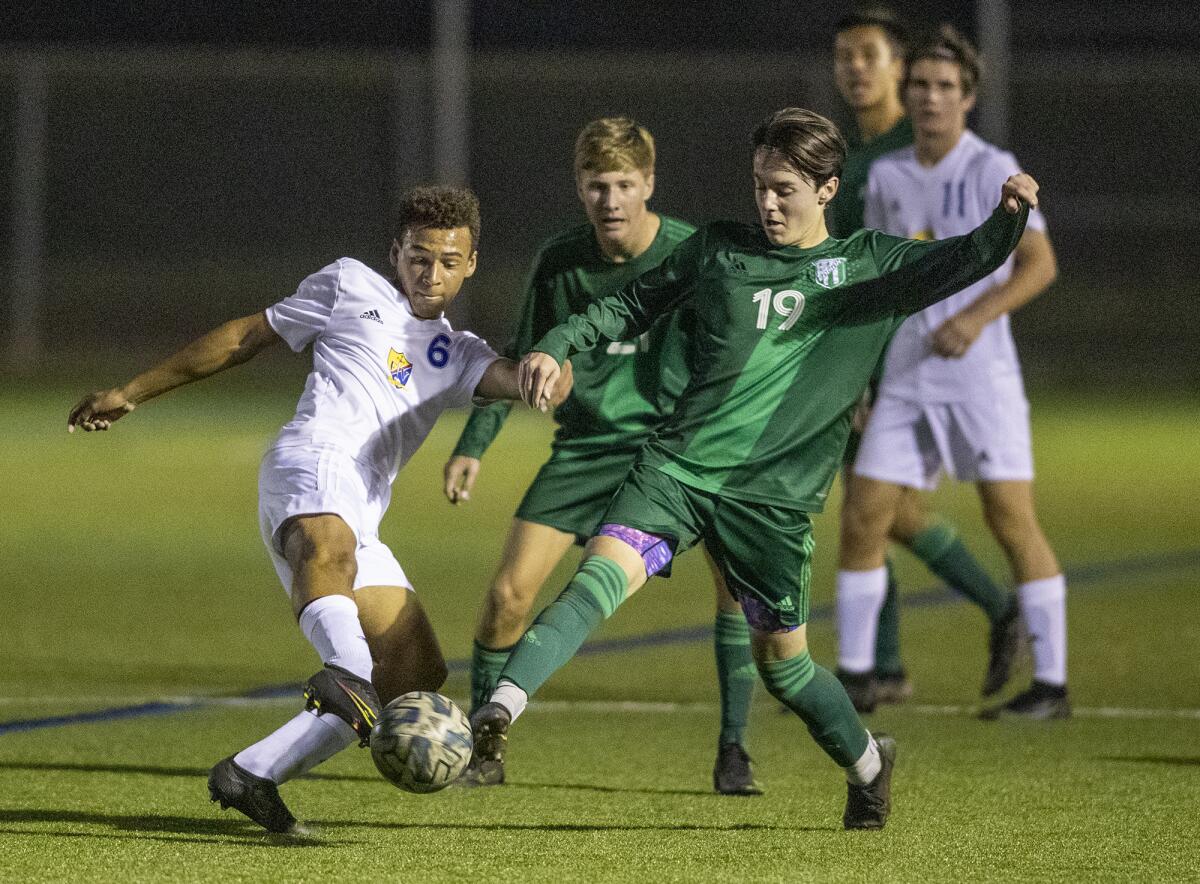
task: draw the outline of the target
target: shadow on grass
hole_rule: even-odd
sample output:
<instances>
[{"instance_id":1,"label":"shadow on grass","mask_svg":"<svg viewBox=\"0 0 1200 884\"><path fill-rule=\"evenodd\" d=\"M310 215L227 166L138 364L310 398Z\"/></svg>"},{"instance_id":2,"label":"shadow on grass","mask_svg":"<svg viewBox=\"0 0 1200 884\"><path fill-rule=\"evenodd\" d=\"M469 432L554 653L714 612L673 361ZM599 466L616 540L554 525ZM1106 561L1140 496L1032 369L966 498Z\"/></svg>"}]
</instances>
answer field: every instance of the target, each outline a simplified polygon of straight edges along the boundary
<instances>
[{"instance_id":1,"label":"shadow on grass","mask_svg":"<svg viewBox=\"0 0 1200 884\"><path fill-rule=\"evenodd\" d=\"M77 762L32 762L0 761L0 770L58 771L92 773L139 774L168 777L197 778L208 777L209 768L150 765ZM319 773L309 773L298 779L356 782L381 782L379 775L350 775Z\"/></svg>"},{"instance_id":2,"label":"shadow on grass","mask_svg":"<svg viewBox=\"0 0 1200 884\"><path fill-rule=\"evenodd\" d=\"M676 824L527 823L476 823L419 821L405 822L330 820L305 821L316 828L365 828L391 830L427 829L455 831L534 832L574 832L587 833L652 831L675 832L752 832L759 831L782 832L840 832L843 828L832 826L787 826L753 823L711 824L680 823Z\"/></svg>"},{"instance_id":3,"label":"shadow on grass","mask_svg":"<svg viewBox=\"0 0 1200 884\"><path fill-rule=\"evenodd\" d=\"M108 826L131 834L118 834L109 832L49 831L0 827L0 833L62 837L101 838L128 840L152 840L196 844L232 844L262 847L302 847L327 846L332 843L307 835L282 835L267 833L254 824L241 818L217 819L200 817L123 815L60 809L30 809L26 810L0 810L0 823L41 823ZM340 845L353 842L338 841L333 843Z\"/></svg>"},{"instance_id":4,"label":"shadow on grass","mask_svg":"<svg viewBox=\"0 0 1200 884\"><path fill-rule=\"evenodd\" d=\"M1135 763L1155 764L1175 766L1193 766L1200 767L1200 756L1143 755L1136 756L1100 756L1097 760L1112 762Z\"/></svg>"},{"instance_id":5,"label":"shadow on grass","mask_svg":"<svg viewBox=\"0 0 1200 884\"><path fill-rule=\"evenodd\" d=\"M643 787L625 787L575 783L536 783L508 782L505 788L517 790L525 789L538 790L560 789L565 790L590 791L604 793L620 793L662 795L697 796L717 796L713 790L693 789L674 789Z\"/></svg>"}]
</instances>

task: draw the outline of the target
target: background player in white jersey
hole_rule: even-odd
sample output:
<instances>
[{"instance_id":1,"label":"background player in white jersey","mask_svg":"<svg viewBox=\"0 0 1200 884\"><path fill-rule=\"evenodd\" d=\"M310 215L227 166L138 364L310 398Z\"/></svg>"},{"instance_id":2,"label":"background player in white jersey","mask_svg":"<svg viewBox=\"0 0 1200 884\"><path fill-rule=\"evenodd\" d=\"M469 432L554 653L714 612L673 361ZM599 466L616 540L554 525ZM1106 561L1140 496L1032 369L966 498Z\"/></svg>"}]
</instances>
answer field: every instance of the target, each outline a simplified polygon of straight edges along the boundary
<instances>
[{"instance_id":1,"label":"background player in white jersey","mask_svg":"<svg viewBox=\"0 0 1200 884\"><path fill-rule=\"evenodd\" d=\"M392 281L353 259L343 258L303 280L295 294L262 311L221 325L125 385L87 395L69 414L68 429L105 430L140 404L171 389L238 365L281 339L297 352L312 344L314 363L296 412L265 454L259 474L259 515L263 537L304 634L326 665L305 685L306 710L261 741L216 764L209 777L211 799L236 808L271 831L290 831L297 823L277 793L277 785L303 773L358 740L364 746L382 703L410 690L437 690L446 678L446 666L434 634L402 568L378 534L395 476L424 440L442 410L482 399L519 398L515 362L499 358L482 339L451 328L442 313L475 269L480 222L477 197L463 188L416 188L403 200L389 257L396 276Z\"/></svg>"},{"instance_id":2,"label":"background player in white jersey","mask_svg":"<svg viewBox=\"0 0 1200 884\"><path fill-rule=\"evenodd\" d=\"M842 568L864 585L870 582L880 605L885 593L884 555L889 531L905 488L933 489L943 468L960 480L977 483L986 522L1007 556L1017 583L1021 608L1033 641L1035 671L1032 687L984 715L1015 714L1038 719L1069 716L1066 686L1065 581L1056 558L1037 521L1032 494L1033 469L1027 403L1007 315L1044 291L1056 276L1056 261L1041 214L1035 212L1012 258L992 276L907 320L897 332L887 355L879 392L858 453L843 528ZM987 215L1004 180L1019 170L1014 156L987 143L966 128L967 113L973 108L980 70L974 49L949 26L910 52L903 96L914 127L914 145L883 156L870 167L865 210L865 224L894 234L939 239L969 231ZM855 644L868 649L874 646L874 618L861 620Z\"/></svg>"}]
</instances>

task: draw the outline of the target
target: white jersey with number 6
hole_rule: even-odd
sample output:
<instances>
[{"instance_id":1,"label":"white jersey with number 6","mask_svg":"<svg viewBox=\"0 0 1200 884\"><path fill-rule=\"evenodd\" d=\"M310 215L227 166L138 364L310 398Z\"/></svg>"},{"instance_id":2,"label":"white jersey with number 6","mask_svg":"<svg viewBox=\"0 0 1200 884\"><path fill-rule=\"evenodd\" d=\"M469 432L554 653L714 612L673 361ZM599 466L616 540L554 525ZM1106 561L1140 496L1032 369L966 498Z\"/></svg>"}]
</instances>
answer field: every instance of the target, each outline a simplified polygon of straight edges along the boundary
<instances>
[{"instance_id":1,"label":"white jersey with number 6","mask_svg":"<svg viewBox=\"0 0 1200 884\"><path fill-rule=\"evenodd\" d=\"M455 331L445 319L423 320L414 316L406 297L388 279L354 259L342 258L303 280L295 294L266 309L269 325L296 351L313 344L313 366L293 419L281 429L275 447L299 444L337 447L391 482L423 442L444 409L469 404L487 367L499 357L487 343L469 332Z\"/></svg>"},{"instance_id":2,"label":"white jersey with number 6","mask_svg":"<svg viewBox=\"0 0 1200 884\"><path fill-rule=\"evenodd\" d=\"M1013 155L988 143L967 130L953 149L932 168L919 164L912 146L879 157L870 167L865 204L865 226L908 238L939 239L968 233L984 221L998 204L1003 181L1020 170ZM1020 386L1020 369L1007 314L989 324L963 357L950 360L932 352L931 336L945 320L963 310L987 290L1008 280L1014 262L1011 258L987 278L907 319L896 333L886 357L879 393L924 403L968 401L984 394L997 382L1010 391L1015 377ZM1028 229L1045 231L1045 221L1040 212L1030 212Z\"/></svg>"}]
</instances>

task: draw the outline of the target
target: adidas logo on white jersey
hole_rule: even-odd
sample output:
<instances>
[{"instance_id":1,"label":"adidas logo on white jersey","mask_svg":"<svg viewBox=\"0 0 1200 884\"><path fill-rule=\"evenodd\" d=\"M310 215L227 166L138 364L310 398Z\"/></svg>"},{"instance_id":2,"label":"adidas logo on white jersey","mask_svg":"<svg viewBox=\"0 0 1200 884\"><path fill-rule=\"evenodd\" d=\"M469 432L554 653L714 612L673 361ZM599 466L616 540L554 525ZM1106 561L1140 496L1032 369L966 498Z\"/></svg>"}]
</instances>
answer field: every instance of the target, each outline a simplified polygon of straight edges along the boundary
<instances>
[{"instance_id":1,"label":"adidas logo on white jersey","mask_svg":"<svg viewBox=\"0 0 1200 884\"><path fill-rule=\"evenodd\" d=\"M372 320L383 325L383 321L377 309L371 309L360 314L359 318Z\"/></svg>"}]
</instances>

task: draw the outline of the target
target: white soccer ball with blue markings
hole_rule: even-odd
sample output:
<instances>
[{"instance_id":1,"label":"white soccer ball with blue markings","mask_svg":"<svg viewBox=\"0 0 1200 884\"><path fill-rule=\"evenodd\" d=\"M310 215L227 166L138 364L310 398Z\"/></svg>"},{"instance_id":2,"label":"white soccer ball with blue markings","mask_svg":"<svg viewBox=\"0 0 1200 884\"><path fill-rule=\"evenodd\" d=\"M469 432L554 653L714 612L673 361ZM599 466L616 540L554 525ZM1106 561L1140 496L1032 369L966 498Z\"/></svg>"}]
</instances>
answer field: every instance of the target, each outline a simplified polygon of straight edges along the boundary
<instances>
[{"instance_id":1,"label":"white soccer ball with blue markings","mask_svg":"<svg viewBox=\"0 0 1200 884\"><path fill-rule=\"evenodd\" d=\"M373 760L381 774L400 789L415 793L428 793L440 790L456 780L466 768L472 755L473 741L469 720L462 710L448 698L436 692L411 692L392 700L382 711L370 734L370 747Z\"/></svg>"}]
</instances>

